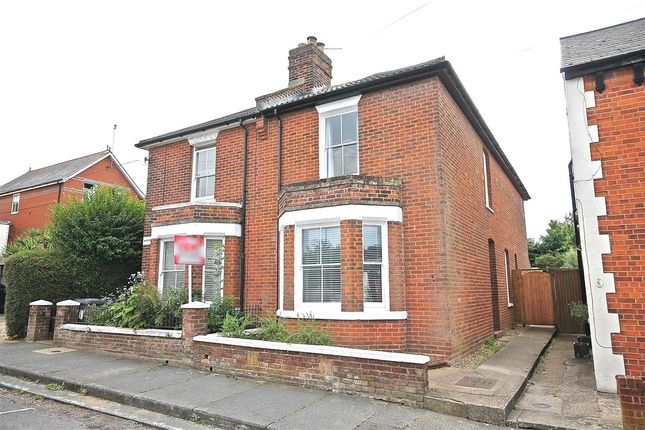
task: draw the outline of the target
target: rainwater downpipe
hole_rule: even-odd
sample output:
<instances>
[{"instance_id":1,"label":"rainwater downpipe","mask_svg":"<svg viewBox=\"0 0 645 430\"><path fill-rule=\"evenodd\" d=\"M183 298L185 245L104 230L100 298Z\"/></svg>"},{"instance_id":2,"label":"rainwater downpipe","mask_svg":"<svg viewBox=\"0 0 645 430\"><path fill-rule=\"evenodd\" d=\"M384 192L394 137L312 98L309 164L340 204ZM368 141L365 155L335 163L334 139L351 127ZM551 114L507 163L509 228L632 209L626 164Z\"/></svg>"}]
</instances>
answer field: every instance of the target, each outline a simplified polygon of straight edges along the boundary
<instances>
[{"instance_id":1,"label":"rainwater downpipe","mask_svg":"<svg viewBox=\"0 0 645 430\"><path fill-rule=\"evenodd\" d=\"M241 229L239 257L240 274L239 297L239 304L241 309L244 309L245 283L245 225L246 211L247 189L247 157L248 135L248 128L243 124L243 120L240 120L240 125L243 130L243 160L242 183L242 192L241 219Z\"/></svg>"},{"instance_id":2,"label":"rainwater downpipe","mask_svg":"<svg viewBox=\"0 0 645 430\"><path fill-rule=\"evenodd\" d=\"M278 133L277 152L277 198L278 200L276 222L276 259L277 263L276 268L277 268L276 287L276 309L279 309L280 303L280 265L283 263L280 260L280 234L279 219L280 213L279 204L280 194L282 190L281 184L282 182L282 140L283 130L282 119L276 110L273 111L277 118Z\"/></svg>"}]
</instances>

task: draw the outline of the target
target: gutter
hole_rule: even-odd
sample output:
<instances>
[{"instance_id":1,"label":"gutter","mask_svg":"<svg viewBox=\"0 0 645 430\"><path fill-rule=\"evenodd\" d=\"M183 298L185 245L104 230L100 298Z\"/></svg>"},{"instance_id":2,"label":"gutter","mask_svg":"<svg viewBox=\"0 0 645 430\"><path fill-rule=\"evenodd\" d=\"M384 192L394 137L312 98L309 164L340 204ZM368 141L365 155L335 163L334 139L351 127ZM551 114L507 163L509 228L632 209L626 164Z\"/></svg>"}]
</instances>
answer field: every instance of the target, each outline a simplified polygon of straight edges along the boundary
<instances>
[{"instance_id":1,"label":"gutter","mask_svg":"<svg viewBox=\"0 0 645 430\"><path fill-rule=\"evenodd\" d=\"M645 49L633 52L627 53L612 57L571 66L563 67L559 70L564 74L566 80L577 78L596 73L596 72L623 67L643 62L645 61Z\"/></svg>"}]
</instances>

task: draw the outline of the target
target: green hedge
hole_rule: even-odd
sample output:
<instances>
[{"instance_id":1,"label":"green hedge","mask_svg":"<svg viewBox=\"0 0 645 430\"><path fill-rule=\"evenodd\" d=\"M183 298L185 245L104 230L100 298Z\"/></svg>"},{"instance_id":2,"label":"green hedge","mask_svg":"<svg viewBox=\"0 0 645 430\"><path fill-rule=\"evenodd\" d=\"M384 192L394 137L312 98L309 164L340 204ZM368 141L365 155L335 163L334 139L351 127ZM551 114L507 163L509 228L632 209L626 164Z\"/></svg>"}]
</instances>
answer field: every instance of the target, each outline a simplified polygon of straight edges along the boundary
<instances>
[{"instance_id":1,"label":"green hedge","mask_svg":"<svg viewBox=\"0 0 645 430\"><path fill-rule=\"evenodd\" d=\"M90 297L101 297L114 294L119 287L123 286L129 275L129 268L101 267L97 268L88 261L68 256L52 249L37 249L17 253L5 258L6 293L5 312L7 331L7 335L11 337L22 337L26 335L30 302L42 299L55 303L62 300Z\"/></svg>"},{"instance_id":2,"label":"green hedge","mask_svg":"<svg viewBox=\"0 0 645 430\"><path fill-rule=\"evenodd\" d=\"M13 337L22 337L26 334L30 302L42 299L55 303L69 297L71 289L72 270L65 259L50 250L33 250L23 252L7 257L5 262L6 292L5 310L7 335Z\"/></svg>"}]
</instances>

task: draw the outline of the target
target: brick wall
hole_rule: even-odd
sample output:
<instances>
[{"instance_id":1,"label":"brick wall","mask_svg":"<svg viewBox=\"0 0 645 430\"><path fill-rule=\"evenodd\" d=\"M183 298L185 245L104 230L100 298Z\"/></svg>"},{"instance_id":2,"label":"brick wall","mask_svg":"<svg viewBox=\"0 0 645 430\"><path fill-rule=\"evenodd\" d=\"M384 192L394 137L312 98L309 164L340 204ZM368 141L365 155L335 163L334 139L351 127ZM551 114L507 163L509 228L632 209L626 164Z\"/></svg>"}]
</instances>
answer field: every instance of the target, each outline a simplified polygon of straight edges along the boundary
<instances>
[{"instance_id":1,"label":"brick wall","mask_svg":"<svg viewBox=\"0 0 645 430\"><path fill-rule=\"evenodd\" d=\"M606 89L601 93L595 91L596 106L587 110L588 124L598 126L599 142L592 144L591 160L600 160L602 164L602 178L594 180L596 196L605 198L607 215L598 219L599 234L608 234L612 252L603 256L603 267L605 272L613 273L616 293L607 294L608 310L618 315L621 332L612 335L613 353L623 355L627 378L618 378L625 423L625 428L645 428L645 393L642 389L645 378L645 285L645 163L645 86L634 84L634 76L631 66L604 72ZM586 76L584 80L586 92L595 89L593 76ZM640 393L635 389L641 387Z\"/></svg>"},{"instance_id":2,"label":"brick wall","mask_svg":"<svg viewBox=\"0 0 645 430\"><path fill-rule=\"evenodd\" d=\"M202 362L204 368L212 367L218 371L275 381L284 382L320 389L359 394L369 397L417 406L423 406L423 398L427 384L427 365L388 362L372 360L307 353L280 351L194 342L195 351L206 357Z\"/></svg>"},{"instance_id":3,"label":"brick wall","mask_svg":"<svg viewBox=\"0 0 645 430\"><path fill-rule=\"evenodd\" d=\"M488 155L490 203L493 212L485 207L484 152L489 152L445 88L440 85L438 106L441 126L439 133L442 144L440 149L442 192L444 199L445 240L447 279L447 299L449 308L452 342L451 356L462 355L478 347L482 339L493 334L493 313L490 270L488 240L492 239L495 244L495 261L497 284L497 305L501 331L514 325L514 308L509 306L505 268L505 249L509 255L509 270L513 269L516 255L519 268L529 268L525 226L523 200L494 157Z\"/></svg>"}]
</instances>

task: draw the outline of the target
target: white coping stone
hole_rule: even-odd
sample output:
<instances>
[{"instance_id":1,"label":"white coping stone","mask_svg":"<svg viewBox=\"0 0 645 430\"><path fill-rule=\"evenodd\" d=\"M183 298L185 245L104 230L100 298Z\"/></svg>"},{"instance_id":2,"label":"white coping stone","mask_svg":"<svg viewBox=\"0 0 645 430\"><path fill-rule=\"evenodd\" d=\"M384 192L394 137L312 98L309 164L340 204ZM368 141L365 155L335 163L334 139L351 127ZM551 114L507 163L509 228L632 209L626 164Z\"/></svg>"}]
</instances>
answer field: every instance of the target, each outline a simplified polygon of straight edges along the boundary
<instances>
[{"instance_id":1,"label":"white coping stone","mask_svg":"<svg viewBox=\"0 0 645 430\"><path fill-rule=\"evenodd\" d=\"M119 334L141 336L171 338L180 339L182 336L182 330L149 329L141 329L137 330L128 328L125 328L106 326L88 325L80 324L63 324L60 328L64 330L93 333Z\"/></svg>"},{"instance_id":2,"label":"white coping stone","mask_svg":"<svg viewBox=\"0 0 645 430\"><path fill-rule=\"evenodd\" d=\"M210 305L206 304L207 303L196 301L194 301L189 303L181 305L182 310L183 309L205 309L210 307Z\"/></svg>"},{"instance_id":3,"label":"white coping stone","mask_svg":"<svg viewBox=\"0 0 645 430\"><path fill-rule=\"evenodd\" d=\"M259 340L226 337L216 334L194 336L193 341L226 345L294 352L299 352L367 359L402 363L425 364L430 361L430 357L423 355L410 354L358 349L341 347L318 345L292 344Z\"/></svg>"},{"instance_id":4,"label":"white coping stone","mask_svg":"<svg viewBox=\"0 0 645 430\"><path fill-rule=\"evenodd\" d=\"M80 306L80 303L76 301L72 300L64 300L66 301L61 301L56 303L57 306Z\"/></svg>"},{"instance_id":5,"label":"white coping stone","mask_svg":"<svg viewBox=\"0 0 645 430\"><path fill-rule=\"evenodd\" d=\"M53 303L45 300L38 300L30 303L28 304L31 306L49 306L53 305Z\"/></svg>"}]
</instances>

